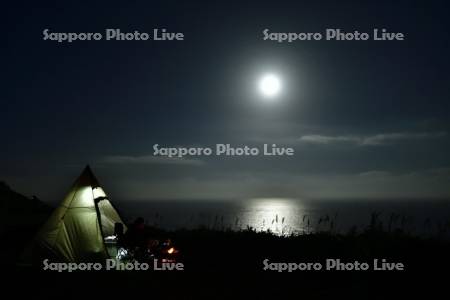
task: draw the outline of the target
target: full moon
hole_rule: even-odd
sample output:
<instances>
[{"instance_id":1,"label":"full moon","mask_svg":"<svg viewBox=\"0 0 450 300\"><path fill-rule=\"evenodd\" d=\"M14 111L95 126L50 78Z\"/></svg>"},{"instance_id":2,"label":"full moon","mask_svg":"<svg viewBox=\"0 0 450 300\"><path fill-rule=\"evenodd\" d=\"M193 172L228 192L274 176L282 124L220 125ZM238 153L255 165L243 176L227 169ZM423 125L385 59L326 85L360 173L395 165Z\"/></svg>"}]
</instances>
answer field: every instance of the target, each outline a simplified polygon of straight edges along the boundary
<instances>
[{"instance_id":1,"label":"full moon","mask_svg":"<svg viewBox=\"0 0 450 300\"><path fill-rule=\"evenodd\" d=\"M279 93L281 88L281 84L280 79L276 76L272 74L267 74L261 78L259 84L259 88L262 94L266 97L270 97L270 98L275 96Z\"/></svg>"}]
</instances>

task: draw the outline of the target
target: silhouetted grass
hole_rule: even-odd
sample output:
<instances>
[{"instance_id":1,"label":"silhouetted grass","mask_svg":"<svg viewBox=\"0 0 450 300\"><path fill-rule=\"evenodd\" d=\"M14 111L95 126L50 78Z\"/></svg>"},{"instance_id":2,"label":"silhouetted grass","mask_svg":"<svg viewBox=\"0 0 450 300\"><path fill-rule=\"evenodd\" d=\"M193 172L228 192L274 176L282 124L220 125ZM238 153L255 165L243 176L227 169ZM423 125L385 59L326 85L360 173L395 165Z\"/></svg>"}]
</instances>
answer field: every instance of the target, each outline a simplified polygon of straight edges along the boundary
<instances>
[{"instance_id":1,"label":"silhouetted grass","mask_svg":"<svg viewBox=\"0 0 450 300\"><path fill-rule=\"evenodd\" d=\"M436 264L444 264L449 262L447 256L450 250L450 244L445 235L448 231L448 223L441 223L432 235L423 236L415 234L408 228L408 216L391 215L386 224L381 218L382 212L373 212L367 226L359 228L355 226L343 233L336 230L337 214L333 216L328 215L318 218L314 225L310 217L306 215L301 218L305 226L303 232L295 232L283 227L285 220L281 217L276 216L270 223L275 225L279 223L281 231L276 233L247 225L244 229L241 225L239 218L235 219L234 226L225 227L220 216L216 216L212 225L203 225L193 229L180 229L168 231L157 227L146 227L146 234L153 238L171 238L182 253L181 257L183 261L194 269L219 270L233 268L237 264L242 268L259 272L262 268L262 261L267 258L273 261L296 262L320 261L329 258L338 258L349 261L370 261L376 258L383 258L402 263L414 269L424 268L430 261ZM317 230L312 230L313 224Z\"/></svg>"}]
</instances>

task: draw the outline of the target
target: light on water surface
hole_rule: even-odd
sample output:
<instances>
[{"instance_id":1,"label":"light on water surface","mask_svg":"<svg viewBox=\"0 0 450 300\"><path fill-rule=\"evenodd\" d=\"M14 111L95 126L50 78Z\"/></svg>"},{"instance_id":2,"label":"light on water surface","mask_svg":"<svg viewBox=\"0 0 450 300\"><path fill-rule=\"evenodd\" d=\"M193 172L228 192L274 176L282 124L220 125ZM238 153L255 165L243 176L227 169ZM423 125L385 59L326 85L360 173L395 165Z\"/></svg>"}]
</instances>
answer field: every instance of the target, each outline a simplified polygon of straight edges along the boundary
<instances>
[{"instance_id":1,"label":"light on water surface","mask_svg":"<svg viewBox=\"0 0 450 300\"><path fill-rule=\"evenodd\" d=\"M244 211L242 214L242 227L250 226L251 227L258 231L267 231L269 230L274 233L280 235L288 235L295 231L293 224L297 225L299 221L301 222L302 216L305 216L306 211L298 200L283 198L259 198L255 199L249 199L244 202Z\"/></svg>"}]
</instances>

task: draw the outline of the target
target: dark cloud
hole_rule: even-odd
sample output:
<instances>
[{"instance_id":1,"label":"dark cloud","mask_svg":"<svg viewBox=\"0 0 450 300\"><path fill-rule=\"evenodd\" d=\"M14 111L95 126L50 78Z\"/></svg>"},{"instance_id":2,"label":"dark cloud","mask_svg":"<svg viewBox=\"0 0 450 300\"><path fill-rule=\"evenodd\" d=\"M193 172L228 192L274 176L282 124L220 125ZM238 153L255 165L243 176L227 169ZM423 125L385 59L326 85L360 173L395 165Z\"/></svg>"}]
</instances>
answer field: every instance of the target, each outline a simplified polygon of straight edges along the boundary
<instances>
[{"instance_id":1,"label":"dark cloud","mask_svg":"<svg viewBox=\"0 0 450 300\"><path fill-rule=\"evenodd\" d=\"M299 138L300 142L312 143L321 144L344 143L350 143L362 146L376 146L389 144L393 144L404 141L413 140L426 140L446 137L446 132L439 132L411 133L406 132L402 133L385 133L366 136L343 135L339 136L310 135L305 135Z\"/></svg>"},{"instance_id":2,"label":"dark cloud","mask_svg":"<svg viewBox=\"0 0 450 300\"><path fill-rule=\"evenodd\" d=\"M174 157L161 157L150 155L143 156L108 156L99 161L108 164L151 164L149 165L156 164L167 164L200 166L204 164L204 161L197 159L190 159Z\"/></svg>"}]
</instances>

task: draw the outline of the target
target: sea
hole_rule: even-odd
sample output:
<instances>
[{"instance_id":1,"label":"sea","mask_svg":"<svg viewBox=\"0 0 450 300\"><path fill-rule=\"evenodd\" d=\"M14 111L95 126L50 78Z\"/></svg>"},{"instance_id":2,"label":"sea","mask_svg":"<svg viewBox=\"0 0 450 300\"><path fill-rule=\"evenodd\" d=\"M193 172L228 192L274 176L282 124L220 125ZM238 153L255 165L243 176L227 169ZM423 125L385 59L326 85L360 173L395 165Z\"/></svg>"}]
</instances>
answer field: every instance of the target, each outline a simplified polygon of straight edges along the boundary
<instances>
[{"instance_id":1,"label":"sea","mask_svg":"<svg viewBox=\"0 0 450 300\"><path fill-rule=\"evenodd\" d=\"M420 235L447 235L450 231L450 199L353 199L349 200L341 199L301 199L279 198L255 198L251 199L207 200L164 200L132 201L115 201L116 207L129 223L138 217L143 217L148 225L168 230L205 228L219 230L242 230L269 231L277 235L305 234L317 232L345 233L354 232L361 232L368 229L379 229L392 232L399 231Z\"/></svg>"}]
</instances>

